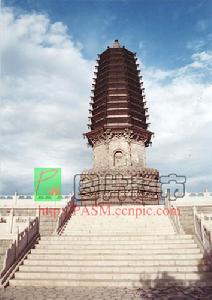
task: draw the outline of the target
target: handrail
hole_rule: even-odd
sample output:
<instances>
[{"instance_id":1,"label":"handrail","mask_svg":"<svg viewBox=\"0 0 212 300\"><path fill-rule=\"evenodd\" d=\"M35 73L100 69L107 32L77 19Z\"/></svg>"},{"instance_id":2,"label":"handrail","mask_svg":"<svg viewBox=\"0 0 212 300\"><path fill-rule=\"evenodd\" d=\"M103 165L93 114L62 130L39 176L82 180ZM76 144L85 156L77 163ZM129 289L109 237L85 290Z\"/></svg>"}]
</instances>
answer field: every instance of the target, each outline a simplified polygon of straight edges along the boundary
<instances>
[{"instance_id":1,"label":"handrail","mask_svg":"<svg viewBox=\"0 0 212 300\"><path fill-rule=\"evenodd\" d=\"M12 208L10 212L10 227L9 232L12 233L13 225L14 209Z\"/></svg>"},{"instance_id":2,"label":"handrail","mask_svg":"<svg viewBox=\"0 0 212 300\"><path fill-rule=\"evenodd\" d=\"M177 233L182 234L184 233L184 231L180 222L179 215L178 213L173 213L175 214L169 214L169 217L172 222L173 225ZM173 200L171 205L170 194L171 193L167 193L166 198L165 196L164 206L168 208L169 210L170 208L174 211L177 212L178 209L176 205L173 204Z\"/></svg>"},{"instance_id":3,"label":"handrail","mask_svg":"<svg viewBox=\"0 0 212 300\"><path fill-rule=\"evenodd\" d=\"M211 254L212 252L212 227L209 226L206 218L207 214L200 213L200 215L197 211L196 207L193 207L194 225L195 229L195 233L200 242L204 249L208 254Z\"/></svg>"},{"instance_id":4,"label":"handrail","mask_svg":"<svg viewBox=\"0 0 212 300\"><path fill-rule=\"evenodd\" d=\"M72 214L74 210L76 205L75 204L75 200L74 195L72 195L70 200L68 201L66 206L63 208L62 209L58 217L56 231L57 234L61 234L60 233L63 227L69 218L71 214Z\"/></svg>"},{"instance_id":5,"label":"handrail","mask_svg":"<svg viewBox=\"0 0 212 300\"><path fill-rule=\"evenodd\" d=\"M29 222L29 224L24 230L19 233L18 231L16 240L13 241L9 249L7 249L6 254L4 258L3 267L0 273L0 278L4 278L0 281L3 283L11 273L10 270L14 268L12 267L17 264L22 256L28 251L31 246L32 242L38 238L39 234L39 221L37 216L36 218Z\"/></svg>"}]
</instances>

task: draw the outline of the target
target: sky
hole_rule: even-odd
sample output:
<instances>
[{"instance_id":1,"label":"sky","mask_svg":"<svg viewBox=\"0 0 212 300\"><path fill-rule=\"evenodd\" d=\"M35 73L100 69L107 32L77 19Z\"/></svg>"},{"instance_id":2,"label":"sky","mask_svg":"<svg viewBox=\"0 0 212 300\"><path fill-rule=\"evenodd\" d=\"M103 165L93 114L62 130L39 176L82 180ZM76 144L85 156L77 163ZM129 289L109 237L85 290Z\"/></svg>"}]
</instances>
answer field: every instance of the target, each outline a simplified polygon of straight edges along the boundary
<instances>
[{"instance_id":1,"label":"sky","mask_svg":"<svg viewBox=\"0 0 212 300\"><path fill-rule=\"evenodd\" d=\"M81 134L87 131L89 100L90 100L92 79L98 53L104 51L116 38L128 49L137 53L143 77L150 117L150 130L155 133L152 146L146 149L147 166L158 169L161 175L172 173L187 176L186 191L201 191L206 188L212 191L212 31L212 0L86 0L6 0L2 2L0 21L1 31L0 47L1 53L1 85L0 98L1 102L0 121L0 194L11 194L17 191L22 194L33 193L33 173L35 167L62 167L63 193L69 193L72 189L74 175L92 167L92 151Z\"/></svg>"}]
</instances>

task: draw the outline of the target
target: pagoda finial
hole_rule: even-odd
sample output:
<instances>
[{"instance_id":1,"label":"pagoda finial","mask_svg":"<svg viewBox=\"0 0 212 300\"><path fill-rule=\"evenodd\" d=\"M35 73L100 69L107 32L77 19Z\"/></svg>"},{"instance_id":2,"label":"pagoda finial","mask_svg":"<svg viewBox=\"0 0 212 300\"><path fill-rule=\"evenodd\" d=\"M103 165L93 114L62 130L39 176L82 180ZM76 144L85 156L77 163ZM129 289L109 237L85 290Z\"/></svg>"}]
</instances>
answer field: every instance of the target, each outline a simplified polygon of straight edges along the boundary
<instances>
[{"instance_id":1,"label":"pagoda finial","mask_svg":"<svg viewBox=\"0 0 212 300\"><path fill-rule=\"evenodd\" d=\"M119 39L116 39L113 44L113 48L121 48L121 46L118 40Z\"/></svg>"}]
</instances>

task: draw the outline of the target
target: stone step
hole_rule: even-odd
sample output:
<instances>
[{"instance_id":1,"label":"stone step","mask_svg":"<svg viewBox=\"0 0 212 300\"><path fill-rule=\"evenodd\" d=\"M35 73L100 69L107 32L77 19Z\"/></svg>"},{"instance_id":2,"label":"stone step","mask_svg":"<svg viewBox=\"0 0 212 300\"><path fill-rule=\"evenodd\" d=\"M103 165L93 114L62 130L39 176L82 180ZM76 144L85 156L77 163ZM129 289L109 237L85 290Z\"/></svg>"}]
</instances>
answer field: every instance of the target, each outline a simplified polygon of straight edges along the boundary
<instances>
[{"instance_id":1,"label":"stone step","mask_svg":"<svg viewBox=\"0 0 212 300\"><path fill-rule=\"evenodd\" d=\"M0 242L0 247L2 247L6 246L6 247L13 242L11 241L13 240L7 239L1 239Z\"/></svg>"},{"instance_id":2,"label":"stone step","mask_svg":"<svg viewBox=\"0 0 212 300\"><path fill-rule=\"evenodd\" d=\"M67 249L69 248L63 249L64 248L58 249L41 248L31 249L31 253L34 254L72 254L85 255L102 254L109 255L107 254L113 255L115 251L115 255L119 255L130 254L134 255L134 254L138 255L141 254L143 255L148 254L151 252L153 254L172 254L174 251L174 254L193 254L200 253L200 249L198 248L193 248L189 249L185 248L175 249L173 252L173 249L86 249Z\"/></svg>"},{"instance_id":3,"label":"stone step","mask_svg":"<svg viewBox=\"0 0 212 300\"><path fill-rule=\"evenodd\" d=\"M161 215L157 215L157 211L152 211L152 215L151 213L145 215L140 212L142 211L138 211L133 214L129 215L125 215L125 216L115 210L113 211L108 211L104 213L102 211L100 215L96 214L86 214L82 212L80 215L80 213L73 215L72 216L69 221L68 224L72 223L76 219L81 221L82 222L86 222L89 220L100 221L102 222L110 220L116 221L119 220L122 222L124 221L129 222L130 220L134 220L136 222L148 222L148 220L154 221L155 223L160 222L160 220L167 222L169 221L169 217L174 216L177 214L170 215L172 214L167 215L163 215L161 212ZM180 216L180 210L178 210L179 214Z\"/></svg>"},{"instance_id":4,"label":"stone step","mask_svg":"<svg viewBox=\"0 0 212 300\"><path fill-rule=\"evenodd\" d=\"M123 246L123 247L127 245L133 245L137 246L138 245L152 246L161 247L159 246L165 247L169 247L170 244L172 248L172 246L175 247L182 247L194 245L197 246L194 241L195 240L189 239L185 239L179 240L181 239L171 240L164 240L159 241L155 240L106 240L69 240L62 240L59 238L56 240L44 240L43 236L41 240L40 240L38 245L48 246L52 247L55 245L73 245L75 247L79 246L86 247L89 245L115 245L113 246L119 245Z\"/></svg>"},{"instance_id":5,"label":"stone step","mask_svg":"<svg viewBox=\"0 0 212 300\"><path fill-rule=\"evenodd\" d=\"M184 225L192 227L194 223L192 222L184 221L180 221L182 225Z\"/></svg>"},{"instance_id":6,"label":"stone step","mask_svg":"<svg viewBox=\"0 0 212 300\"><path fill-rule=\"evenodd\" d=\"M74 219L70 219L68 223L65 224L68 226L75 225L80 226L78 225L89 223L91 224L91 220L92 221L92 225L95 224L107 224L111 227L111 224L117 223L124 224L122 225L128 224L132 226L136 224L141 224L146 226L150 226L153 224L157 224L162 228L164 223L168 225L170 229L173 226L170 224L170 220L169 216L168 216L164 218L158 217L157 219L154 215L153 217L149 216L138 216L137 218L134 216L129 217L115 216L104 216L96 217L98 216L85 217L81 217L81 218L77 216L72 218ZM75 221L76 219L81 222L77 223Z\"/></svg>"},{"instance_id":7,"label":"stone step","mask_svg":"<svg viewBox=\"0 0 212 300\"><path fill-rule=\"evenodd\" d=\"M203 254L199 253L192 253L194 254L186 253L176 254L172 252L171 254L162 253L158 253L152 254L148 252L150 254L119 254L115 253L111 254L88 254L87 255L85 250L83 254L75 254L77 253L69 254L61 254L55 254L51 253L45 254L33 253L33 255L29 255L27 259L31 259L32 256L34 260L37 259L48 259L53 261L58 259L61 260L67 259L80 260L94 259L99 260L107 260L105 259L113 260L124 259L129 260L154 259L152 260L161 258L166 259L199 259L203 258Z\"/></svg>"},{"instance_id":8,"label":"stone step","mask_svg":"<svg viewBox=\"0 0 212 300\"><path fill-rule=\"evenodd\" d=\"M175 232L171 229L157 228L156 230L155 224L152 228L146 227L145 226L139 227L137 226L133 227L129 225L129 226L123 227L122 225L121 228L117 230L116 228L117 233L118 232L129 232L127 231L136 232L147 232L147 234L152 232L154 235L154 232L160 234L164 232L169 234ZM83 225L85 226L75 226L73 229L73 226L69 228L65 227L64 231L71 231L69 232L76 231L80 231L82 230L86 232L87 231L93 230L100 231L114 231L114 226L95 226L93 225L88 228L88 224ZM44 223L42 226L53 226L56 224L48 224Z\"/></svg>"},{"instance_id":9,"label":"stone step","mask_svg":"<svg viewBox=\"0 0 212 300\"><path fill-rule=\"evenodd\" d=\"M56 216L52 215L54 216L49 217L51 218L47 217L41 216L40 222L43 223L56 223L57 221L57 217L59 216L55 215Z\"/></svg>"},{"instance_id":10,"label":"stone step","mask_svg":"<svg viewBox=\"0 0 212 300\"><path fill-rule=\"evenodd\" d=\"M91 219L94 222L104 223L105 222L109 223L108 221L125 223L129 223L133 221L133 223L131 224L138 223L143 223L147 224L150 221L154 223L160 223L160 226L162 226L161 220L162 221L170 224L169 220L170 220L169 216L165 216L147 215L146 216L137 214L136 218L136 214L129 216L116 215L116 213L113 214L103 215L96 216L98 215L89 216L83 215L77 215L72 217L67 224L67 225L74 224L76 219L80 221L80 223L83 223L90 222ZM78 222L77 225L79 224Z\"/></svg>"},{"instance_id":11,"label":"stone step","mask_svg":"<svg viewBox=\"0 0 212 300\"><path fill-rule=\"evenodd\" d=\"M61 243L57 242L59 243L44 244L46 243L40 243L36 245L36 249L65 249L74 250L81 249L85 250L90 249L111 249L115 250L128 249L150 249L148 250L155 249L190 249L197 248L197 244L193 243L185 243L181 244L179 243L175 244L175 243L160 244L152 243L154 244L148 243L141 243L141 242L136 244L132 242L128 244L128 242L124 244L119 242L115 244L111 243L94 243L94 241L91 245L88 241L88 243L81 244L81 243L75 244L68 242L70 243Z\"/></svg>"},{"instance_id":12,"label":"stone step","mask_svg":"<svg viewBox=\"0 0 212 300\"><path fill-rule=\"evenodd\" d=\"M132 225L136 223L141 223L148 224L149 221L160 224L161 228L163 223L160 222L162 221L168 223L171 228L170 221L169 223L170 219L169 216L157 216L151 215L153 216L146 216L138 215L130 216L112 215L108 215L102 216L104 215L98 216L81 216L77 215L72 217L67 224L67 225L74 224L76 225L75 220L77 220L76 219L80 221L80 223L77 223L77 225L82 223L90 222L91 220L95 223L102 223L100 224L108 223L110 226L109 221L123 223L123 224L127 223L131 223Z\"/></svg>"},{"instance_id":13,"label":"stone step","mask_svg":"<svg viewBox=\"0 0 212 300\"><path fill-rule=\"evenodd\" d=\"M191 226L193 226L194 222L193 224L193 221L189 222L190 221L180 221L182 225Z\"/></svg>"},{"instance_id":14,"label":"stone step","mask_svg":"<svg viewBox=\"0 0 212 300\"><path fill-rule=\"evenodd\" d=\"M89 223L87 224L81 224L77 226L71 225L64 228L65 231L70 230L83 230L92 229L90 228L97 230L113 230L116 228L117 231L126 231L130 230L135 231L133 230L143 231L154 232L154 231L160 234L161 231L169 232L173 232L174 231L172 227L166 226L168 227L163 226L162 228L159 224L151 224L151 226L145 226L145 224L139 224L131 225L130 223L128 224L112 224L109 226L106 225L108 224L101 224L103 225L97 224L93 224L88 227ZM44 223L44 224L48 225L45 223Z\"/></svg>"},{"instance_id":15,"label":"stone step","mask_svg":"<svg viewBox=\"0 0 212 300\"><path fill-rule=\"evenodd\" d=\"M132 234L151 235L149 236L153 235L154 231L149 232L144 230L133 230L129 229L124 231L118 231L114 232L114 229L109 230L107 229L103 230L101 229L97 230L95 229L92 229L88 230L70 230L69 232L65 231L63 233L64 236L69 235L79 235L83 233L83 234L87 234L104 235L111 235L109 234L118 235ZM167 231L160 231L161 234L168 235L173 235L174 233ZM154 233L157 234L157 232Z\"/></svg>"},{"instance_id":16,"label":"stone step","mask_svg":"<svg viewBox=\"0 0 212 300\"><path fill-rule=\"evenodd\" d=\"M141 236L153 236L154 234L154 232L141 231L133 231L129 230L127 231L121 231L107 230L103 231L99 230L100 231L94 230L86 230L88 231L83 230L75 231L73 230L69 232L63 232L62 234L64 237L69 236L78 236L87 235L91 236L94 235L99 237L104 236L124 236L128 235ZM172 236L176 234L174 233L164 232L160 232L165 236ZM156 235L160 235L158 234L156 233Z\"/></svg>"},{"instance_id":17,"label":"stone step","mask_svg":"<svg viewBox=\"0 0 212 300\"><path fill-rule=\"evenodd\" d=\"M117 234L113 233L109 234L86 234L81 232L81 234L77 235L66 235L68 236L63 235L59 237L57 236L50 236L42 237L42 240L58 240L58 239L66 241L71 240L118 240L116 239L123 240L141 240L141 241L145 240L158 241L162 241L166 242L166 240L182 240L192 239L192 235L175 235L177 234L169 235L145 235L124 233L125 234Z\"/></svg>"},{"instance_id":18,"label":"stone step","mask_svg":"<svg viewBox=\"0 0 212 300\"><path fill-rule=\"evenodd\" d=\"M179 259L168 259L158 256L157 259L152 260L151 258L149 259L145 259L145 258L137 260L132 260L127 261L124 259L115 258L115 259L96 260L94 256L93 259L86 259L88 260L81 259L77 260L71 259L61 259L55 260L52 262L48 259L38 259L34 258L34 254L33 256L29 256L29 259L24 260L24 265L31 266L36 266L53 265L51 264L58 266L77 266L75 267L82 266L137 266L191 266L199 266L203 265L202 259L187 259L187 257Z\"/></svg>"},{"instance_id":19,"label":"stone step","mask_svg":"<svg viewBox=\"0 0 212 300\"><path fill-rule=\"evenodd\" d=\"M43 230L53 230L51 229L56 227L56 224L52 224L54 225L50 224L49 225L47 224L44 225L40 224L40 228Z\"/></svg>"},{"instance_id":20,"label":"stone step","mask_svg":"<svg viewBox=\"0 0 212 300\"><path fill-rule=\"evenodd\" d=\"M167 225L169 229L173 227L168 216L166 219L158 219L147 217L149 218L144 218L140 217L138 218L132 217L127 218L115 217L116 218L108 217L99 218L95 217L91 217L89 218L85 218L81 219L77 218L77 222L76 224L76 219L73 219L69 221L66 225L68 227L75 226L79 226L88 224L93 225L97 225L107 226L105 225L111 226L119 224L123 226L128 226L126 225L133 226L143 226L148 227L148 225L151 229L152 225L154 225L158 224L159 227L165 229L165 225L164 227L163 224Z\"/></svg>"},{"instance_id":21,"label":"stone step","mask_svg":"<svg viewBox=\"0 0 212 300\"><path fill-rule=\"evenodd\" d=\"M212 286L212 279L204 280L182 280L178 281L171 278L167 278L164 276L165 278L153 280L145 279L147 280L128 280L130 279L122 280L103 280L99 279L91 280L87 280L77 279L77 281L73 280L69 280L65 279L66 280L57 279L51 280L45 279L47 280L41 279L14 279L10 281L10 286L26 286L33 287L31 286L46 287L106 287L139 288L156 287L171 287L179 285L180 286L184 285L185 286L192 286L199 287Z\"/></svg>"},{"instance_id":22,"label":"stone step","mask_svg":"<svg viewBox=\"0 0 212 300\"><path fill-rule=\"evenodd\" d=\"M84 224L90 222L92 219L92 222L97 224L98 223L103 224L107 223L108 225L112 225L109 223L110 221L113 223L118 222L123 224L127 224L127 223L132 225L135 224L147 224L151 222L150 227L152 223L157 224L159 224L162 228L163 223L168 224L171 229L170 218L169 216L163 216L165 217L159 216L144 216L140 215L128 216L126 216L104 215L106 216L74 216L70 219L68 223L66 223L67 225L68 226L73 224L74 225ZM81 222L80 223L76 223L75 221L76 220Z\"/></svg>"},{"instance_id":23,"label":"stone step","mask_svg":"<svg viewBox=\"0 0 212 300\"><path fill-rule=\"evenodd\" d=\"M120 226L124 228L129 228L127 227L134 228L143 228L141 227L149 228L149 230L151 230L155 227L155 231L159 231L159 229L164 230L173 230L173 225L167 222L161 224L161 222L155 222L152 220L150 224L143 221L144 222L134 222L133 220L129 222L126 222L124 219L122 222L118 222L118 220L114 220L114 221L108 219L107 222L101 222L93 220L89 220L89 222L80 222L76 224L75 222L66 224L65 227L66 228L82 228L86 229L86 227L87 225L98 228L100 227L107 228L112 228L112 227L116 228L116 226ZM158 226L158 228L156 227L155 226Z\"/></svg>"},{"instance_id":24,"label":"stone step","mask_svg":"<svg viewBox=\"0 0 212 300\"><path fill-rule=\"evenodd\" d=\"M169 266L165 265L157 266L141 266L143 265L135 266L110 266L112 265L105 266L99 265L101 266L72 266L74 265L66 266L61 266L55 265L57 266L47 265L40 266L28 265L23 265L19 267L19 271L28 272L77 272L75 273L84 272L96 272L98 273L104 271L104 272L115 273L115 272L119 273L143 273L166 272L191 272L206 271L208 270L207 266L203 265L199 266L193 266L187 265L181 266L175 265L177 266Z\"/></svg>"},{"instance_id":25,"label":"stone step","mask_svg":"<svg viewBox=\"0 0 212 300\"><path fill-rule=\"evenodd\" d=\"M77 216L73 216L64 229L62 236L49 235L56 223L50 222L42 222L41 232L45 234L24 261L15 274L15 278L9 281L11 286L44 286L59 287L66 286L101 287L99 286L112 287L144 287L155 284L163 286L176 285L200 284L204 285L209 282L212 286L212 278L204 261L203 255L198 247L192 235L181 234L176 234L168 217L163 218L154 216L148 218L122 217L103 217L101 216L84 218Z\"/></svg>"},{"instance_id":26,"label":"stone step","mask_svg":"<svg viewBox=\"0 0 212 300\"><path fill-rule=\"evenodd\" d=\"M203 277L207 278L212 280L211 273L207 272L169 272L164 272L160 273L156 272L152 273L142 273L138 272L128 273L123 273L119 272L115 273L109 272L97 272L93 273L89 272L80 272L76 273L66 272L24 272L22 271L15 274L15 279L26 279L24 280L33 279L41 279L45 280L54 279L61 280L59 279L65 280L69 279L70 280L95 280L99 279L114 280L156 280L164 275L169 278L176 280L199 280Z\"/></svg>"},{"instance_id":27,"label":"stone step","mask_svg":"<svg viewBox=\"0 0 212 300\"><path fill-rule=\"evenodd\" d=\"M155 222L159 222L161 220L169 220L169 215L166 216L161 214L162 215L157 215L157 211L152 213L154 214L144 215L140 214L140 211L137 210L137 214L136 215L136 211L130 215L126 215L124 216L120 214L115 210L115 211L111 212L113 211L108 212L105 214L101 212L101 214L97 215L99 214L88 215L81 213L83 214L78 214L72 215L72 216L69 221L68 224L74 222L76 219L81 221L82 222L86 222L89 220L98 220L102 222L110 220L115 220L113 221L119 220L129 222L129 220L135 220L135 222L142 222L150 220ZM156 213L155 216L154 213L155 213Z\"/></svg>"},{"instance_id":28,"label":"stone step","mask_svg":"<svg viewBox=\"0 0 212 300\"><path fill-rule=\"evenodd\" d=\"M105 215L102 211L100 215L96 214L89 214L91 215L80 213L74 215L74 213L67 224L69 224L75 221L76 219L81 221L82 222L86 222L92 219L92 220L102 222L110 220L123 222L124 221L128 222L133 220L136 222L148 222L148 220L154 221L156 224L156 222L160 222L160 220L169 222L169 216L171 216L171 214L166 216L167 215L157 215L157 212L153 212L153 214L149 214L143 215L139 213L141 212L137 210L137 215L136 213L129 215L122 215L118 212L117 214L117 210L113 210L115 211L106 212Z\"/></svg>"},{"instance_id":29,"label":"stone step","mask_svg":"<svg viewBox=\"0 0 212 300\"><path fill-rule=\"evenodd\" d=\"M40 230L40 235L43 236L49 236L53 231L54 230L50 231L44 231Z\"/></svg>"}]
</instances>

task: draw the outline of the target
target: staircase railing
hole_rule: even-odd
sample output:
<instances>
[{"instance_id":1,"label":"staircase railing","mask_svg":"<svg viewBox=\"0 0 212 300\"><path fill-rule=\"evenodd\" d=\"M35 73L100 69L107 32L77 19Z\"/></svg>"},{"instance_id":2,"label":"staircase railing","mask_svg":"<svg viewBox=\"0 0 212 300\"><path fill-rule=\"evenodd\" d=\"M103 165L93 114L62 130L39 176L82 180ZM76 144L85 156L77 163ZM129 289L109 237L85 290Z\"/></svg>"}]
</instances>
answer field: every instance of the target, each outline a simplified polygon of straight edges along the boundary
<instances>
[{"instance_id":1,"label":"staircase railing","mask_svg":"<svg viewBox=\"0 0 212 300\"><path fill-rule=\"evenodd\" d=\"M170 219L174 227L176 232L183 235L184 231L180 222L179 215L179 209L170 199L170 193L167 193L164 200L164 206L170 210L170 212L176 212L174 213L170 213L169 216Z\"/></svg>"},{"instance_id":2,"label":"staircase railing","mask_svg":"<svg viewBox=\"0 0 212 300\"><path fill-rule=\"evenodd\" d=\"M24 256L27 252L29 250L30 250L37 240L39 236L39 221L37 216L34 220L30 221L28 226L22 231L19 234L19 230L17 230L17 236L15 240L12 243L9 249L7 249L4 259L3 267L0 273L1 282L2 284L6 281L8 277L19 262Z\"/></svg>"},{"instance_id":3,"label":"staircase railing","mask_svg":"<svg viewBox=\"0 0 212 300\"><path fill-rule=\"evenodd\" d=\"M196 207L193 207L194 225L195 229L195 233L197 237L202 245L204 249L208 254L212 255L212 225L210 227L210 221L211 223L212 224L212 215L210 214L208 214L198 213Z\"/></svg>"},{"instance_id":4,"label":"staircase railing","mask_svg":"<svg viewBox=\"0 0 212 300\"><path fill-rule=\"evenodd\" d=\"M63 208L62 209L58 217L56 231L57 234L61 234L60 233L63 227L69 218L70 216L74 211L76 205L75 204L75 200L74 195L72 195L70 200L68 201L66 206Z\"/></svg>"}]
</instances>

